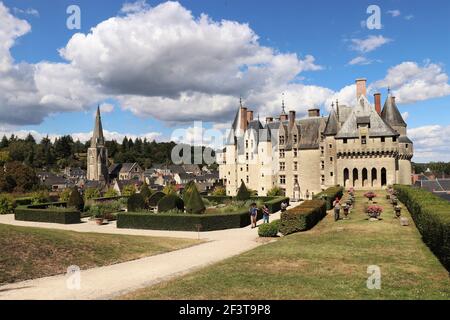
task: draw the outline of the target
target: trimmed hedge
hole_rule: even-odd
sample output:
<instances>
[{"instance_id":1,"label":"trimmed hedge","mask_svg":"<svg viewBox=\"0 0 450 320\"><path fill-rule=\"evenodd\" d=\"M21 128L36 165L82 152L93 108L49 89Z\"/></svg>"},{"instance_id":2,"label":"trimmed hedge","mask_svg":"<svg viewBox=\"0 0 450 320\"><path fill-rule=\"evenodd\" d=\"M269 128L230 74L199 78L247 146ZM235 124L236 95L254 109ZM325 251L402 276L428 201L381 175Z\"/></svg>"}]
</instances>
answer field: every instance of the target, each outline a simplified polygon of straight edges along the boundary
<instances>
[{"instance_id":1,"label":"trimmed hedge","mask_svg":"<svg viewBox=\"0 0 450 320\"><path fill-rule=\"evenodd\" d=\"M158 202L158 213L161 213L176 209L182 212L184 211L184 201L179 197L175 194L169 194L165 196Z\"/></svg>"},{"instance_id":2,"label":"trimmed hedge","mask_svg":"<svg viewBox=\"0 0 450 320\"><path fill-rule=\"evenodd\" d=\"M318 199L326 201L326 210L329 210L333 208L333 203L336 197L340 199L342 198L344 190L344 188L340 186L334 186L336 187L331 187L315 195L314 195L313 199Z\"/></svg>"},{"instance_id":3,"label":"trimmed hedge","mask_svg":"<svg viewBox=\"0 0 450 320\"><path fill-rule=\"evenodd\" d=\"M446 201L430 192L422 189L413 188L409 186L399 185L395 185L394 188L398 193L398 198L408 209L416 225L422 236L424 242L439 259L448 271L450 269L450 202Z\"/></svg>"},{"instance_id":4,"label":"trimmed hedge","mask_svg":"<svg viewBox=\"0 0 450 320\"><path fill-rule=\"evenodd\" d=\"M33 200L33 198L31 197L20 197L22 198L18 198L14 199L15 204L18 206L22 206L31 205Z\"/></svg>"},{"instance_id":5,"label":"trimmed hedge","mask_svg":"<svg viewBox=\"0 0 450 320\"><path fill-rule=\"evenodd\" d=\"M289 205L290 198L288 197L277 197L272 200L267 201L263 202L268 206L269 210L270 213L274 213L280 211L281 209L281 204L282 202L286 202L287 205Z\"/></svg>"},{"instance_id":6,"label":"trimmed hedge","mask_svg":"<svg viewBox=\"0 0 450 320\"><path fill-rule=\"evenodd\" d=\"M148 205L151 207L157 207L158 203L162 198L166 196L166 194L160 191L158 191L151 195L148 200Z\"/></svg>"},{"instance_id":7,"label":"trimmed hedge","mask_svg":"<svg viewBox=\"0 0 450 320\"><path fill-rule=\"evenodd\" d=\"M68 204L64 202L58 202L56 203L52 203L42 204L16 208L15 213L15 220L26 221L43 222L63 224L73 224L81 222L80 216L80 212L73 208L65 208ZM50 206L62 207L65 209L57 209L47 208Z\"/></svg>"},{"instance_id":8,"label":"trimmed hedge","mask_svg":"<svg viewBox=\"0 0 450 320\"><path fill-rule=\"evenodd\" d=\"M277 237L277 235L279 231L280 224L280 220L276 220L270 223L263 224L258 227L258 235L261 237Z\"/></svg>"},{"instance_id":9,"label":"trimmed hedge","mask_svg":"<svg viewBox=\"0 0 450 320\"><path fill-rule=\"evenodd\" d=\"M326 216L326 202L322 200L307 200L298 206L294 208L288 210L282 213L281 215L280 232L285 235L308 230L314 227L322 218Z\"/></svg>"},{"instance_id":10,"label":"trimmed hedge","mask_svg":"<svg viewBox=\"0 0 450 320\"><path fill-rule=\"evenodd\" d=\"M232 199L232 197L230 196L214 196L208 195L210 196L203 196L204 199L215 202L221 204L227 201L231 201Z\"/></svg>"},{"instance_id":11,"label":"trimmed hedge","mask_svg":"<svg viewBox=\"0 0 450 320\"><path fill-rule=\"evenodd\" d=\"M123 228L138 229L161 230L188 231L197 231L197 225L201 225L200 231L211 231L245 227L251 224L248 210L246 209L241 212L226 214L206 214L202 215L184 214L173 214L125 213L119 213L117 216L117 228ZM262 214L261 210L258 210L258 220L262 218Z\"/></svg>"}]
</instances>

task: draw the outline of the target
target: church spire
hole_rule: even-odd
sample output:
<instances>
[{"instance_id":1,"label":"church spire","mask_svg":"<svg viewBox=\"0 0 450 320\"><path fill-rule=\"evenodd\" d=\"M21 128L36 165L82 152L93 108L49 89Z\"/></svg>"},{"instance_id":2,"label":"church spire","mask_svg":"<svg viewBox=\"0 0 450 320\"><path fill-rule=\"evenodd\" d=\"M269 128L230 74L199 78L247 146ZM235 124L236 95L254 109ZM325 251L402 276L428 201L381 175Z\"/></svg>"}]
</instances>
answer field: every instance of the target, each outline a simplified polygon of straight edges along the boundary
<instances>
[{"instance_id":1,"label":"church spire","mask_svg":"<svg viewBox=\"0 0 450 320\"><path fill-rule=\"evenodd\" d=\"M99 145L103 146L105 142L103 134L102 124L101 121L100 106L98 106L97 109L95 122L93 134L91 141L91 147L95 147Z\"/></svg>"}]
</instances>

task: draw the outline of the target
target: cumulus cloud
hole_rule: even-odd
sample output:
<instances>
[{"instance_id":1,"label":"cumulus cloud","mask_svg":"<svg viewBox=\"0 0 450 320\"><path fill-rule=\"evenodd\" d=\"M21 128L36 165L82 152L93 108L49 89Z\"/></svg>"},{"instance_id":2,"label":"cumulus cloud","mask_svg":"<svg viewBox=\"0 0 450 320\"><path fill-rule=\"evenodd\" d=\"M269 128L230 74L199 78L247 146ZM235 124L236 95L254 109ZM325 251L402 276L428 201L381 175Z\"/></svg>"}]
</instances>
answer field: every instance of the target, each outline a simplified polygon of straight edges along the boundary
<instances>
[{"instance_id":1,"label":"cumulus cloud","mask_svg":"<svg viewBox=\"0 0 450 320\"><path fill-rule=\"evenodd\" d=\"M412 103L429 99L450 95L450 86L448 82L448 75L445 73L440 65L428 62L426 62L422 67L415 62L408 61L395 66L389 69L385 78L374 83L374 86L380 88L390 86L399 103Z\"/></svg>"},{"instance_id":2,"label":"cumulus cloud","mask_svg":"<svg viewBox=\"0 0 450 320\"><path fill-rule=\"evenodd\" d=\"M100 104L100 110L102 114L109 113L113 112L114 110L114 106L111 104L107 103L104 103Z\"/></svg>"},{"instance_id":3,"label":"cumulus cloud","mask_svg":"<svg viewBox=\"0 0 450 320\"><path fill-rule=\"evenodd\" d=\"M414 157L413 161L425 161L423 162L432 161L450 161L450 125L446 126L438 125L429 125L410 129L408 131L408 135L414 143Z\"/></svg>"},{"instance_id":4,"label":"cumulus cloud","mask_svg":"<svg viewBox=\"0 0 450 320\"><path fill-rule=\"evenodd\" d=\"M146 0L137 0L139 1L131 2L125 2L120 11L123 13L134 13L142 11L150 8L150 6L151 5L147 4Z\"/></svg>"},{"instance_id":5,"label":"cumulus cloud","mask_svg":"<svg viewBox=\"0 0 450 320\"><path fill-rule=\"evenodd\" d=\"M359 56L357 57L356 57L350 61L349 60L348 65L368 65L372 63L373 61L363 56Z\"/></svg>"},{"instance_id":6,"label":"cumulus cloud","mask_svg":"<svg viewBox=\"0 0 450 320\"><path fill-rule=\"evenodd\" d=\"M376 36L375 35L371 35L364 39L359 39L357 38L351 39L351 42L350 49L363 53L367 53L372 51L392 41L392 39L386 38L384 36L380 35Z\"/></svg>"}]
</instances>

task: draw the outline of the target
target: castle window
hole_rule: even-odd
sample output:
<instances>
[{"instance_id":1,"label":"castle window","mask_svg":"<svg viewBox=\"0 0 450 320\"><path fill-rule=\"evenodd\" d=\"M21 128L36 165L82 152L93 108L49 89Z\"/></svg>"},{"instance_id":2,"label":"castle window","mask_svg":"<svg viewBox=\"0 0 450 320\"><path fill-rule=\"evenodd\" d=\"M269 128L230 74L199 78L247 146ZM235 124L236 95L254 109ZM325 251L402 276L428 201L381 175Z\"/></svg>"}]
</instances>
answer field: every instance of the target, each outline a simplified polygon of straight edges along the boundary
<instances>
[{"instance_id":1,"label":"castle window","mask_svg":"<svg viewBox=\"0 0 450 320\"><path fill-rule=\"evenodd\" d=\"M344 144L347 144L347 138L344 138L343 141Z\"/></svg>"},{"instance_id":2,"label":"castle window","mask_svg":"<svg viewBox=\"0 0 450 320\"><path fill-rule=\"evenodd\" d=\"M333 160L333 157L330 157L330 162L334 161Z\"/></svg>"},{"instance_id":3,"label":"castle window","mask_svg":"<svg viewBox=\"0 0 450 320\"><path fill-rule=\"evenodd\" d=\"M409 145L407 143L405 146L407 150L409 146Z\"/></svg>"},{"instance_id":4,"label":"castle window","mask_svg":"<svg viewBox=\"0 0 450 320\"><path fill-rule=\"evenodd\" d=\"M240 171L243 171L243 168L241 166Z\"/></svg>"},{"instance_id":5,"label":"castle window","mask_svg":"<svg viewBox=\"0 0 450 320\"><path fill-rule=\"evenodd\" d=\"M321 161L321 169L324 170L324 161Z\"/></svg>"},{"instance_id":6,"label":"castle window","mask_svg":"<svg viewBox=\"0 0 450 320\"><path fill-rule=\"evenodd\" d=\"M394 142L398 141L397 140L397 137L393 137L392 140Z\"/></svg>"},{"instance_id":7,"label":"castle window","mask_svg":"<svg viewBox=\"0 0 450 320\"><path fill-rule=\"evenodd\" d=\"M246 153L246 158L247 162L249 159L249 155L250 154Z\"/></svg>"},{"instance_id":8,"label":"castle window","mask_svg":"<svg viewBox=\"0 0 450 320\"><path fill-rule=\"evenodd\" d=\"M285 159L285 151L284 150L280 150L279 155L279 157L283 159L284 157Z\"/></svg>"},{"instance_id":9,"label":"castle window","mask_svg":"<svg viewBox=\"0 0 450 320\"><path fill-rule=\"evenodd\" d=\"M249 165L247 163L246 168L247 173L249 170Z\"/></svg>"},{"instance_id":10,"label":"castle window","mask_svg":"<svg viewBox=\"0 0 450 320\"><path fill-rule=\"evenodd\" d=\"M279 136L279 144L281 145L285 143L285 137L283 136Z\"/></svg>"},{"instance_id":11,"label":"castle window","mask_svg":"<svg viewBox=\"0 0 450 320\"><path fill-rule=\"evenodd\" d=\"M285 171L285 162L280 162L280 171Z\"/></svg>"},{"instance_id":12,"label":"castle window","mask_svg":"<svg viewBox=\"0 0 450 320\"><path fill-rule=\"evenodd\" d=\"M323 157L324 153L324 148L325 147L321 146L321 154Z\"/></svg>"},{"instance_id":13,"label":"castle window","mask_svg":"<svg viewBox=\"0 0 450 320\"><path fill-rule=\"evenodd\" d=\"M363 145L367 144L367 140L366 136L361 136L361 144L365 144Z\"/></svg>"},{"instance_id":14,"label":"castle window","mask_svg":"<svg viewBox=\"0 0 450 320\"><path fill-rule=\"evenodd\" d=\"M329 144L329 148L332 149L332 144Z\"/></svg>"},{"instance_id":15,"label":"castle window","mask_svg":"<svg viewBox=\"0 0 450 320\"><path fill-rule=\"evenodd\" d=\"M297 135L293 135L293 143L297 143Z\"/></svg>"},{"instance_id":16,"label":"castle window","mask_svg":"<svg viewBox=\"0 0 450 320\"><path fill-rule=\"evenodd\" d=\"M246 140L246 148L248 148L248 140Z\"/></svg>"},{"instance_id":17,"label":"castle window","mask_svg":"<svg viewBox=\"0 0 450 320\"><path fill-rule=\"evenodd\" d=\"M283 185L286 183L286 176L284 175L280 175L280 184Z\"/></svg>"},{"instance_id":18,"label":"castle window","mask_svg":"<svg viewBox=\"0 0 450 320\"><path fill-rule=\"evenodd\" d=\"M297 171L298 169L298 163L296 162L294 162L294 171Z\"/></svg>"},{"instance_id":19,"label":"castle window","mask_svg":"<svg viewBox=\"0 0 450 320\"><path fill-rule=\"evenodd\" d=\"M295 157L299 156L298 155L298 153L297 149L293 149L294 158Z\"/></svg>"},{"instance_id":20,"label":"castle window","mask_svg":"<svg viewBox=\"0 0 450 320\"><path fill-rule=\"evenodd\" d=\"M330 172L330 176L332 177L333 176L333 172Z\"/></svg>"},{"instance_id":21,"label":"castle window","mask_svg":"<svg viewBox=\"0 0 450 320\"><path fill-rule=\"evenodd\" d=\"M246 183L249 183L249 176L246 176Z\"/></svg>"},{"instance_id":22,"label":"castle window","mask_svg":"<svg viewBox=\"0 0 450 320\"><path fill-rule=\"evenodd\" d=\"M385 137L381 137L381 142L384 143L385 141Z\"/></svg>"}]
</instances>

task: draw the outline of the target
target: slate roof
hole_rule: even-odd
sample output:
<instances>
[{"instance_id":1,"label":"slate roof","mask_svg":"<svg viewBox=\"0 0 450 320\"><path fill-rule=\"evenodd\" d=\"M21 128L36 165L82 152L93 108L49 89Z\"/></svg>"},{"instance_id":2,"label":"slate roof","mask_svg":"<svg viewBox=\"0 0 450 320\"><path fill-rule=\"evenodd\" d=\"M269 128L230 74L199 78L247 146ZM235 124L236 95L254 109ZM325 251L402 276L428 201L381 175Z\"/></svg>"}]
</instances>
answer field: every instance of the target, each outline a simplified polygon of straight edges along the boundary
<instances>
[{"instance_id":1,"label":"slate roof","mask_svg":"<svg viewBox=\"0 0 450 320\"><path fill-rule=\"evenodd\" d=\"M322 127L325 125L325 118L321 117L315 117L313 118L309 118L301 119L297 121L300 127L300 138L299 149L315 149L319 148L320 140L320 135Z\"/></svg>"},{"instance_id":2,"label":"slate roof","mask_svg":"<svg viewBox=\"0 0 450 320\"><path fill-rule=\"evenodd\" d=\"M328 136L337 134L340 127L336 112L333 109L332 111L328 117L325 129L323 133L324 135Z\"/></svg>"},{"instance_id":3,"label":"slate roof","mask_svg":"<svg viewBox=\"0 0 450 320\"><path fill-rule=\"evenodd\" d=\"M401 143L406 143L413 144L413 142L406 136L400 136L398 140Z\"/></svg>"},{"instance_id":4,"label":"slate roof","mask_svg":"<svg viewBox=\"0 0 450 320\"><path fill-rule=\"evenodd\" d=\"M121 167L120 172L125 173L127 173L131 171L134 166L138 166L138 164L136 163L123 163Z\"/></svg>"},{"instance_id":5,"label":"slate roof","mask_svg":"<svg viewBox=\"0 0 450 320\"><path fill-rule=\"evenodd\" d=\"M373 107L369 102L365 96L361 96L358 101L352 112L344 123L335 138L355 138L359 137L358 125L358 121L364 121L365 123L369 122L370 125L368 129L369 135L371 137L394 136L398 136L398 133L390 126L386 123L383 120Z\"/></svg>"},{"instance_id":6,"label":"slate roof","mask_svg":"<svg viewBox=\"0 0 450 320\"><path fill-rule=\"evenodd\" d=\"M386 100L382 111L381 114L382 119L388 124L393 127L396 126L406 127L407 125L403 119L400 112L399 111L395 102L396 101L392 99L392 94L389 94Z\"/></svg>"}]
</instances>

